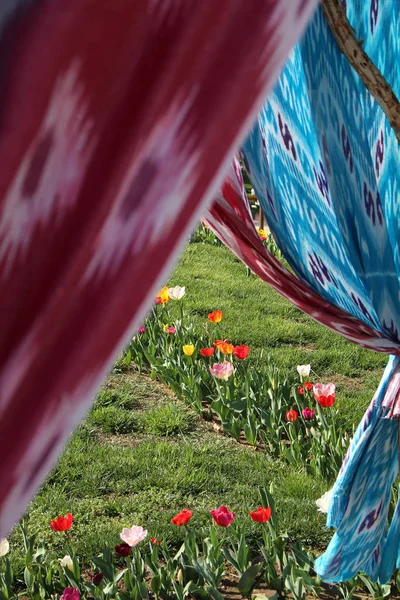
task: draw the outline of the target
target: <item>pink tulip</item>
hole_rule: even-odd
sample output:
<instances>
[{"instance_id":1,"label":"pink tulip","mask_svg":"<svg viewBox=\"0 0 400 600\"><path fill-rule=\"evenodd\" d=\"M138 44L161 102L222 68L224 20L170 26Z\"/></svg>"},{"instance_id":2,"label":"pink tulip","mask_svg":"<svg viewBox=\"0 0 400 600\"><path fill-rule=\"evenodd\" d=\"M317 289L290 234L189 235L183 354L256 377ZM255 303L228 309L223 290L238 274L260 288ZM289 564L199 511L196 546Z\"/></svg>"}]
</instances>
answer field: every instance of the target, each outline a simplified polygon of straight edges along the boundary
<instances>
[{"instance_id":1,"label":"pink tulip","mask_svg":"<svg viewBox=\"0 0 400 600\"><path fill-rule=\"evenodd\" d=\"M80 593L78 589L76 588L69 587L65 588L61 597L60 600L80 600Z\"/></svg>"},{"instance_id":2,"label":"pink tulip","mask_svg":"<svg viewBox=\"0 0 400 600\"><path fill-rule=\"evenodd\" d=\"M141 335L146 331L146 327L144 326L140 326L138 329L139 334Z\"/></svg>"},{"instance_id":3,"label":"pink tulip","mask_svg":"<svg viewBox=\"0 0 400 600\"><path fill-rule=\"evenodd\" d=\"M143 541L146 537L148 532L140 526L134 526L129 529L124 527L120 534L120 538L127 544L132 547L136 546L139 542Z\"/></svg>"},{"instance_id":4,"label":"pink tulip","mask_svg":"<svg viewBox=\"0 0 400 600\"><path fill-rule=\"evenodd\" d=\"M176 334L176 328L173 326L171 326L166 329L166 331L167 333L172 334Z\"/></svg>"},{"instance_id":5,"label":"pink tulip","mask_svg":"<svg viewBox=\"0 0 400 600\"><path fill-rule=\"evenodd\" d=\"M224 361L223 363L215 363L210 367L210 371L211 375L219 379L226 380L231 375L233 371L233 367L232 363L228 361Z\"/></svg>"},{"instance_id":6,"label":"pink tulip","mask_svg":"<svg viewBox=\"0 0 400 600\"><path fill-rule=\"evenodd\" d=\"M235 518L235 514L229 510L226 506L221 506L215 510L211 510L210 513L212 515L214 522L218 525L222 527L228 527L232 522Z\"/></svg>"},{"instance_id":7,"label":"pink tulip","mask_svg":"<svg viewBox=\"0 0 400 600\"><path fill-rule=\"evenodd\" d=\"M305 420L310 420L314 418L315 416L315 412L311 409L307 407L302 410L302 415Z\"/></svg>"}]
</instances>

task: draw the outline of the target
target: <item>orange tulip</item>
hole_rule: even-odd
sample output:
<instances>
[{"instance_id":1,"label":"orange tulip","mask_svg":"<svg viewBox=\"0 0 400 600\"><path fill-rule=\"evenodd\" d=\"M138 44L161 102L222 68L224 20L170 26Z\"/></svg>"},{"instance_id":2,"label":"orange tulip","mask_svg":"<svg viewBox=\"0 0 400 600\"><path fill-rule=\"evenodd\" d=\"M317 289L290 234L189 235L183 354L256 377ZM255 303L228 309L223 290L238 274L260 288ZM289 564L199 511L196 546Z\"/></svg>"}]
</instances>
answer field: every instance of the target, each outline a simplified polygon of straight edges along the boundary
<instances>
[{"instance_id":1,"label":"orange tulip","mask_svg":"<svg viewBox=\"0 0 400 600\"><path fill-rule=\"evenodd\" d=\"M214 323L218 323L222 320L223 316L223 314L221 310L217 310L208 314L208 317L207 317L209 321Z\"/></svg>"},{"instance_id":2,"label":"orange tulip","mask_svg":"<svg viewBox=\"0 0 400 600\"><path fill-rule=\"evenodd\" d=\"M228 342L223 342L218 348L221 353L225 355L234 353L233 352L234 348L233 344L227 343Z\"/></svg>"},{"instance_id":3,"label":"orange tulip","mask_svg":"<svg viewBox=\"0 0 400 600\"><path fill-rule=\"evenodd\" d=\"M227 339L223 340L217 340L212 344L223 354L232 354L234 349L234 348L233 344L230 344Z\"/></svg>"}]
</instances>

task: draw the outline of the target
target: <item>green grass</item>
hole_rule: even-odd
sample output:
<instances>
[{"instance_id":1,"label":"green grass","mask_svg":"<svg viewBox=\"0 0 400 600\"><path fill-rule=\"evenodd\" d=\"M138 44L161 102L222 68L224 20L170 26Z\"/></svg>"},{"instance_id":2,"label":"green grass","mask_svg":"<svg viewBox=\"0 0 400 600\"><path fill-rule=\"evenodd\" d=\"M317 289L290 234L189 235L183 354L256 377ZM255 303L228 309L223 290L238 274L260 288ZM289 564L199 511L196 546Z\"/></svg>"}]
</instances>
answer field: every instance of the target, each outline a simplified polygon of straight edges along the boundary
<instances>
[{"instance_id":1,"label":"green grass","mask_svg":"<svg viewBox=\"0 0 400 600\"><path fill-rule=\"evenodd\" d=\"M111 376L107 385L114 395L117 404L125 393L135 398L136 409L132 413L139 422L148 424L132 434L109 435L101 428L93 428L91 421L93 412L73 436L56 467L28 509L25 518L30 530L39 532L40 538L50 545L54 558L64 556L63 534L55 533L49 528L49 521L57 515L72 512L76 519L69 536L83 563L99 552L104 544L117 544L122 527L140 523L149 530L149 535L178 545L185 532L170 523L172 516L184 508L190 507L194 513L192 525L201 534L206 534L210 521L209 510L226 503L245 524L250 541L257 533L257 526L249 519L248 512L259 505L258 487L275 482L275 497L280 523L293 540L300 539L312 546L326 543L330 537L324 526L324 518L316 512L315 501L326 489L326 484L315 480L303 473L296 473L278 461L273 461L264 453L239 445L231 439L221 436L176 400L176 417L171 416L171 398L162 385L131 372ZM21 537L17 528L11 538L13 566L18 572L22 572ZM173 436L164 437L173 424L175 428Z\"/></svg>"},{"instance_id":2,"label":"green grass","mask_svg":"<svg viewBox=\"0 0 400 600\"><path fill-rule=\"evenodd\" d=\"M244 520L249 537L257 535L257 527L248 517L248 512L258 506L258 487L273 482L278 520L291 538L312 546L324 545L332 535L324 527L324 517L316 512L315 500L327 490L327 484L269 458L265 453L241 446L217 433L173 397L166 387L146 377L119 368L109 377L86 420L71 439L58 464L28 509L25 518L30 528L51 544L54 557L66 554L60 544L64 536L50 531L49 520L70 511L76 516L70 536L83 562L100 551L103 544L118 544L121 527L139 524L149 529L149 535L178 544L184 533L170 523L171 517L183 508L193 508L193 528L205 532L210 521L209 510L225 504ZM279 367L296 375L296 364L312 363L312 381L332 381L337 384L337 404L341 409L344 421L351 425L359 419L374 393L387 358L355 346L314 322L253 276L247 277L246 268L224 248L192 243L186 249L171 279L170 284L186 286L185 310L189 312L198 332L202 331L208 313L216 309L224 310L224 318L220 326L214 326L216 339L226 337L236 344L245 343L251 346L250 361L260 365L269 353ZM21 572L20 534L16 529L11 538L13 564Z\"/></svg>"},{"instance_id":3,"label":"green grass","mask_svg":"<svg viewBox=\"0 0 400 600\"><path fill-rule=\"evenodd\" d=\"M196 419L195 415L187 411L178 403L171 403L146 411L140 420L140 426L144 432L158 436L168 436L187 433L193 429Z\"/></svg>"},{"instance_id":4,"label":"green grass","mask_svg":"<svg viewBox=\"0 0 400 600\"><path fill-rule=\"evenodd\" d=\"M96 428L100 428L104 433L113 434L124 434L134 432L138 427L137 420L131 411L115 406L102 406L92 410L88 417L88 424Z\"/></svg>"}]
</instances>

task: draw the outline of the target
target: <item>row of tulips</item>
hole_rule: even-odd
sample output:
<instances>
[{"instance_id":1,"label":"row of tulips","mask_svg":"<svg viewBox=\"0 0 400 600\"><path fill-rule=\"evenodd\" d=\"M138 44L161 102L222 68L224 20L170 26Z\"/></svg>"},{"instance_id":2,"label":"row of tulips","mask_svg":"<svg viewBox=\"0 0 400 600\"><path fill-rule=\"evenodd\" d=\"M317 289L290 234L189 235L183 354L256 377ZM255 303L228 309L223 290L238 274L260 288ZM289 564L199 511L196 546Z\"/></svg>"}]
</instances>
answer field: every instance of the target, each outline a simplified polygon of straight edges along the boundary
<instances>
[{"instance_id":1,"label":"row of tulips","mask_svg":"<svg viewBox=\"0 0 400 600\"><path fill-rule=\"evenodd\" d=\"M38 534L29 535L25 524L21 525L25 553L23 581L16 578L7 555L10 549L7 540L0 540L0 600L16 600L21 596L34 600L80 600L85 598L93 600L184 600L188 598L205 598L213 600L224 600L227 578L230 586L235 586L242 597L257 600L267 600L259 588L270 590L268 597L276 599L286 597L303 600L311 594L318 598L326 590L312 569L314 556L305 550L300 543L290 544L287 535L279 531L274 502L271 489L260 489L261 506L249 514L258 527L257 545L250 546L243 533L242 525L225 505L210 511L213 521L207 537L201 539L189 525L194 513L186 508L172 518L172 524L185 529L184 541L178 550L172 548L164 541L149 537L148 531L141 526L124 527L120 533L120 543L104 548L99 555L91 558L91 566L81 565L72 544L74 516L70 513L50 521L50 526L56 535L64 536L64 557L56 559L51 557L43 543L38 540ZM353 598L357 588L367 588L373 598L389 598L391 593L391 587L373 584L363 575L348 583L330 587L330 591L343 598ZM275 590L275 595L271 597L271 590ZM400 588L400 578L396 586Z\"/></svg>"},{"instance_id":2,"label":"row of tulips","mask_svg":"<svg viewBox=\"0 0 400 600\"><path fill-rule=\"evenodd\" d=\"M225 506L210 511L213 521L209 535L199 544L194 531L188 526L194 513L186 508L172 518L172 524L186 529L185 539L180 549L176 553L163 541L152 538L145 544L149 532L140 525L122 529L120 536L122 542L111 548L105 548L100 555L92 559L92 569L83 571L69 538L65 538L65 556L56 560L48 559L44 545L36 543L36 536L29 536L23 524L22 530L26 556L24 576L25 588L19 592L33 600L48 598L64 600L79 600L84 597L102 600L118 600L158 598L166 600L174 598L183 599L192 597L222 600L224 588L223 581L229 569L235 572L233 580L243 597L251 598L254 586L264 583L281 595L290 590L296 599L304 599L306 590L315 592L318 588L318 582L311 578L311 559L297 543L295 551L286 549L286 536L278 535L273 506L273 498L268 490L259 490L263 505L250 513L250 517L263 528L256 553L251 552L242 531L241 525L235 521L235 514ZM9 600L16 597L16 586L8 559L0 564L0 600ZM72 513L51 520L50 527L55 532L70 532L74 521ZM219 536L217 528L229 529L229 536ZM2 540L3 557L9 549Z\"/></svg>"},{"instance_id":3,"label":"row of tulips","mask_svg":"<svg viewBox=\"0 0 400 600\"><path fill-rule=\"evenodd\" d=\"M201 223L197 229L192 235L190 239L190 243L203 243L215 246L221 246L223 245L214 233L203 223ZM268 250L280 261L284 261L283 256L276 243L272 235L268 229L258 228L257 232L260 239ZM256 200L255 194L249 198Z\"/></svg>"},{"instance_id":4,"label":"row of tulips","mask_svg":"<svg viewBox=\"0 0 400 600\"><path fill-rule=\"evenodd\" d=\"M158 292L153 310L132 340L126 351L126 363L134 362L140 371L145 370L169 385L179 398L188 403L207 419L218 418L224 432L239 440L245 438L248 444L265 446L273 456L283 458L297 467L327 478L334 478L340 467L350 439L339 425L338 412L334 407L336 392L334 384L315 383L310 381L311 365L298 365L296 374L283 374L269 358L261 369L252 366L250 346L242 343L236 344L221 335L224 316L222 310L214 310L205 317L203 334L196 332L184 305L186 291L184 287L163 288Z\"/></svg>"}]
</instances>

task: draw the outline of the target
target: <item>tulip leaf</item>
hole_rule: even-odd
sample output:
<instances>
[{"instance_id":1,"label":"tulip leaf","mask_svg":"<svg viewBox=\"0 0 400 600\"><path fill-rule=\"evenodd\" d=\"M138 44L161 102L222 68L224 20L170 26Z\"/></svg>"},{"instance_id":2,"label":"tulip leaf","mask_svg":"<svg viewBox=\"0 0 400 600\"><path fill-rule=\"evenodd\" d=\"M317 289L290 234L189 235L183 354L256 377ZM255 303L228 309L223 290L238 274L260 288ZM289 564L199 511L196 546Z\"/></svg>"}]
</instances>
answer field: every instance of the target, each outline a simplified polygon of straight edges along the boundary
<instances>
[{"instance_id":1,"label":"tulip leaf","mask_svg":"<svg viewBox=\"0 0 400 600\"><path fill-rule=\"evenodd\" d=\"M132 355L130 350L128 350L125 355L124 360L125 363L128 367L130 364L132 359Z\"/></svg>"},{"instance_id":2,"label":"tulip leaf","mask_svg":"<svg viewBox=\"0 0 400 600\"><path fill-rule=\"evenodd\" d=\"M235 557L230 549L226 547L222 547L222 551L227 562L228 562L235 568L237 572L240 572L240 568L238 563Z\"/></svg>"},{"instance_id":3,"label":"tulip leaf","mask_svg":"<svg viewBox=\"0 0 400 600\"><path fill-rule=\"evenodd\" d=\"M33 580L33 576L29 568L27 567L25 567L24 572L24 577L25 583L28 589L32 586Z\"/></svg>"},{"instance_id":4,"label":"tulip leaf","mask_svg":"<svg viewBox=\"0 0 400 600\"><path fill-rule=\"evenodd\" d=\"M98 567L99 571L103 573L105 577L108 581L113 581L114 579L114 571L112 566L102 558L100 557L92 557L92 562Z\"/></svg>"},{"instance_id":5,"label":"tulip leaf","mask_svg":"<svg viewBox=\"0 0 400 600\"><path fill-rule=\"evenodd\" d=\"M237 561L241 572L245 572L248 562L248 550L246 542L244 535L241 535L237 554Z\"/></svg>"},{"instance_id":6,"label":"tulip leaf","mask_svg":"<svg viewBox=\"0 0 400 600\"><path fill-rule=\"evenodd\" d=\"M244 413L246 409L246 404L245 400L241 399L237 399L230 403L229 408L234 411L240 413Z\"/></svg>"},{"instance_id":7,"label":"tulip leaf","mask_svg":"<svg viewBox=\"0 0 400 600\"><path fill-rule=\"evenodd\" d=\"M256 424L254 418L249 417L248 422L245 424L244 431L247 442L251 445L255 445L257 440L257 433Z\"/></svg>"},{"instance_id":8,"label":"tulip leaf","mask_svg":"<svg viewBox=\"0 0 400 600\"><path fill-rule=\"evenodd\" d=\"M209 597L213 599L211 600L224 600L224 598L218 590L209 586L207 586L206 590L208 594Z\"/></svg>"},{"instance_id":9,"label":"tulip leaf","mask_svg":"<svg viewBox=\"0 0 400 600\"><path fill-rule=\"evenodd\" d=\"M262 564L257 564L249 567L243 574L240 579L238 583L238 588L241 594L249 594L262 567Z\"/></svg>"},{"instance_id":10,"label":"tulip leaf","mask_svg":"<svg viewBox=\"0 0 400 600\"><path fill-rule=\"evenodd\" d=\"M162 588L161 583L161 578L159 574L156 575L151 578L151 590L157 597L160 593Z\"/></svg>"}]
</instances>

